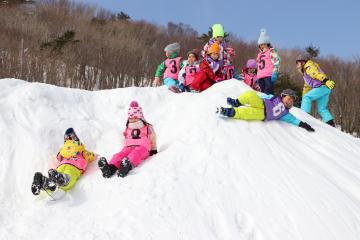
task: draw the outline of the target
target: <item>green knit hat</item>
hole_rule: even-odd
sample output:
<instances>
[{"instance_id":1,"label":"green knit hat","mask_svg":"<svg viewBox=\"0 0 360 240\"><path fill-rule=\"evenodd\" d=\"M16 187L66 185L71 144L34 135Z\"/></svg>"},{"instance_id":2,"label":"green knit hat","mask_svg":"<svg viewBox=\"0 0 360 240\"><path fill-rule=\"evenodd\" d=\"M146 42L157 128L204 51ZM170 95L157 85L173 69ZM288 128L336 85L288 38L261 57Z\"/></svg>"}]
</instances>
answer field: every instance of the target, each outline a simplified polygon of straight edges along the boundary
<instances>
[{"instance_id":1,"label":"green knit hat","mask_svg":"<svg viewBox=\"0 0 360 240\"><path fill-rule=\"evenodd\" d=\"M212 36L213 38L218 37L224 37L224 30L222 25L220 24L214 24L212 27Z\"/></svg>"}]
</instances>

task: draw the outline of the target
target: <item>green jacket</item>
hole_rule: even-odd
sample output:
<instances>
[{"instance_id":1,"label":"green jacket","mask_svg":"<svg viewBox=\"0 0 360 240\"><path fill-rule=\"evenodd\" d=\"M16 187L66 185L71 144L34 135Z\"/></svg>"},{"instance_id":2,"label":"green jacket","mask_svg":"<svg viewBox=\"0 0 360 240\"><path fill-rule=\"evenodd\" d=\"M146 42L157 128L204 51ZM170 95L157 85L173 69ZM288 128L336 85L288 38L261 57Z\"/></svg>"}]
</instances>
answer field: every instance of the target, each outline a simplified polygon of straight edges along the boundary
<instances>
[{"instance_id":1,"label":"green jacket","mask_svg":"<svg viewBox=\"0 0 360 240\"><path fill-rule=\"evenodd\" d=\"M158 66L155 73L155 77L162 77L164 72L166 68L165 63L166 60L164 61L159 65ZM177 57L178 57L178 53L174 53L176 52L172 53L170 57L169 58L169 59L173 59ZM182 59L180 61L180 69L182 69L184 65Z\"/></svg>"}]
</instances>

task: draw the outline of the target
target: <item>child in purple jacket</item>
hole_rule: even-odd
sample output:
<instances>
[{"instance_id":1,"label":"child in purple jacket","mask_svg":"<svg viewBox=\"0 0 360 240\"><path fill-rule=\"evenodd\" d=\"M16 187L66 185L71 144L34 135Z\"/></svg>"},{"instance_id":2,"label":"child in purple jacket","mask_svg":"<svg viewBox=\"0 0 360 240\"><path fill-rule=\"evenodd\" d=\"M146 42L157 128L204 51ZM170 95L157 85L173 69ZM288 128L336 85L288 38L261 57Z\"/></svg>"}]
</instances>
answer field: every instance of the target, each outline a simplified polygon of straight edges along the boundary
<instances>
[{"instance_id":1,"label":"child in purple jacket","mask_svg":"<svg viewBox=\"0 0 360 240\"><path fill-rule=\"evenodd\" d=\"M221 107L217 109L217 113L224 116L233 118L237 119L248 120L265 120L269 121L274 120L279 120L284 121L303 128L309 131L314 132L315 130L308 124L299 120L288 111L293 106L294 102L297 98L296 92L290 89L285 89L287 90L283 90L280 96L266 95L263 97L258 96L255 91L250 90L240 95L237 99L227 98L227 103L233 107L231 108L225 108Z\"/></svg>"}]
</instances>

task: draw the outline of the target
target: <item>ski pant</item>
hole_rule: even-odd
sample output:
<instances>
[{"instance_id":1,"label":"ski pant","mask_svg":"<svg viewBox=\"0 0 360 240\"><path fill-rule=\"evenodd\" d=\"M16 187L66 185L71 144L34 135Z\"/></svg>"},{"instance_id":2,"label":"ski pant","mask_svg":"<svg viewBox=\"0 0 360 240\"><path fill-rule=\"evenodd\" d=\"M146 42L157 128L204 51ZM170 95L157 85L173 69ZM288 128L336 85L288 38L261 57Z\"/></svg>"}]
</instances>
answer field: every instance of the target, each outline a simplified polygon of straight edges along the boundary
<instances>
[{"instance_id":1,"label":"ski pant","mask_svg":"<svg viewBox=\"0 0 360 240\"><path fill-rule=\"evenodd\" d=\"M121 161L126 157L128 158L131 163L134 167L138 166L142 161L149 157L149 151L143 146L126 146L118 153L114 154L110 162L108 163L114 165L119 169Z\"/></svg>"},{"instance_id":2,"label":"ski pant","mask_svg":"<svg viewBox=\"0 0 360 240\"><path fill-rule=\"evenodd\" d=\"M238 97L238 101L244 106L242 106L235 108L235 114L233 118L237 119L248 120L264 120L265 118L264 107L264 103L262 99L255 93L257 92L250 90L252 91L247 91L242 94Z\"/></svg>"},{"instance_id":3,"label":"ski pant","mask_svg":"<svg viewBox=\"0 0 360 240\"><path fill-rule=\"evenodd\" d=\"M324 122L327 122L334 119L333 118L327 107L331 90L324 85L321 86L316 88L311 89L310 91L303 95L301 105L301 109L307 113L311 113L311 110L312 102L315 101L317 102L317 110L321 117Z\"/></svg>"},{"instance_id":4,"label":"ski pant","mask_svg":"<svg viewBox=\"0 0 360 240\"><path fill-rule=\"evenodd\" d=\"M70 179L68 184L66 186L58 187L61 189L65 191L66 191L72 188L80 177L82 173L82 171L74 166L69 164L63 164L56 168L56 171L60 173L69 175Z\"/></svg>"},{"instance_id":5,"label":"ski pant","mask_svg":"<svg viewBox=\"0 0 360 240\"><path fill-rule=\"evenodd\" d=\"M260 87L261 91L262 92L268 95L270 94L274 95L273 84L273 82L271 80L271 76L267 77L266 77L258 79L258 83Z\"/></svg>"},{"instance_id":6,"label":"ski pant","mask_svg":"<svg viewBox=\"0 0 360 240\"><path fill-rule=\"evenodd\" d=\"M164 85L166 85L168 89L169 89L174 86L177 87L179 86L179 82L176 80L169 77L165 78L163 81Z\"/></svg>"}]
</instances>

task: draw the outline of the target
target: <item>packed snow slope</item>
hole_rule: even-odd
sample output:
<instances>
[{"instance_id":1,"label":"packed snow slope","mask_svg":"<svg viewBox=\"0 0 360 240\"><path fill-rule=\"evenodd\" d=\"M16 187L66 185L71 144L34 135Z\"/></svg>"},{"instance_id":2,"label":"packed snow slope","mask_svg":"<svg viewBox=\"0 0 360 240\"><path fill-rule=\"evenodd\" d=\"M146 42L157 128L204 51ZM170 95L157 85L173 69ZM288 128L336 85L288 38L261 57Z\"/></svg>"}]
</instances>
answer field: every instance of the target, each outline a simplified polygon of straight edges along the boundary
<instances>
[{"instance_id":1,"label":"packed snow slope","mask_svg":"<svg viewBox=\"0 0 360 240\"><path fill-rule=\"evenodd\" d=\"M310 133L303 129L280 121L266 122L249 122L222 118L214 114L216 106L226 106L226 96L234 97L249 89L242 82L232 80L217 84L201 94L186 93L175 94L163 88L131 88L96 91L62 88L49 85L12 79L1 79L0 84L0 236L0 240L15 239L82 239L157 239L187 239L300 240L358 240L360 235L360 140L355 138L325 124L298 109L293 109L292 113L315 128L316 132ZM69 127L73 127L87 148L109 159L122 148L122 134L126 120L128 106L131 100L137 100L143 108L146 119L153 124L158 137L158 154L148 159L125 178L104 179L95 162L61 201L50 201L46 195L33 196L29 188L35 171L46 173L63 141L63 133Z\"/></svg>"}]
</instances>

